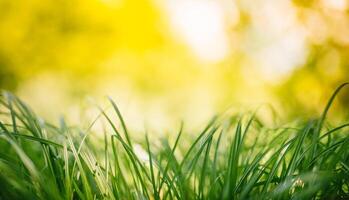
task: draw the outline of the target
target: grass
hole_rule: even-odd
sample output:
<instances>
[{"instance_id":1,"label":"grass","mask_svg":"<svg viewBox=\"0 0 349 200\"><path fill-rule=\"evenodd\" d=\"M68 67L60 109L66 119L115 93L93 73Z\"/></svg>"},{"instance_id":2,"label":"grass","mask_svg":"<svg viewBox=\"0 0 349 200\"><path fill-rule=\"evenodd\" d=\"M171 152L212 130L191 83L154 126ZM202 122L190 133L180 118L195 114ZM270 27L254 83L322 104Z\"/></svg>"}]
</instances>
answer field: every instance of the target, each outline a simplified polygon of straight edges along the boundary
<instances>
[{"instance_id":1,"label":"grass","mask_svg":"<svg viewBox=\"0 0 349 200\"><path fill-rule=\"evenodd\" d=\"M336 90L326 106L322 115L317 119L291 122L277 128L269 128L255 113L235 116L215 117L199 132L188 133L182 123L173 140L164 138L156 139L149 134L144 134L144 140L137 142L130 133L116 104L110 99L111 105L115 112L116 120L102 110L100 116L86 129L68 126L62 119L59 126L48 123L35 115L33 111L17 97L5 92L0 99L0 199L82 199L86 200L99 199L226 199L349 199L349 148L348 121L338 126L331 126L326 121L326 116L335 97L346 84L343 84ZM99 120L105 120L108 125L102 133L93 134L91 127Z\"/></svg>"}]
</instances>

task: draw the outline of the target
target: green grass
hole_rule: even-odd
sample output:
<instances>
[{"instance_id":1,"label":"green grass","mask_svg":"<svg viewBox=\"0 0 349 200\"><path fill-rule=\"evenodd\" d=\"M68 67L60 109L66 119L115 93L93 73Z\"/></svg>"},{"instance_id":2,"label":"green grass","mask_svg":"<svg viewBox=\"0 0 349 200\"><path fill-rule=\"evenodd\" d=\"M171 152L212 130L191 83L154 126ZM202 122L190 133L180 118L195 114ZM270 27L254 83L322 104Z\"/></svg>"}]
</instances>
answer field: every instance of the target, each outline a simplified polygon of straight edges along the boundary
<instances>
[{"instance_id":1,"label":"green grass","mask_svg":"<svg viewBox=\"0 0 349 200\"><path fill-rule=\"evenodd\" d=\"M144 133L143 140L135 142L134 134L130 133L116 104L110 99L111 105L115 112L115 117L105 113L102 109L100 114L88 129L68 126L63 119L58 126L48 123L36 116L32 110L18 98L6 92L0 97L0 199L156 199L328 199L349 199L349 148L348 121L336 126L331 126L326 120L326 116L336 95L347 84L343 84L336 90L326 106L322 115L317 119L289 122L276 128L265 125L256 113L240 115L214 117L200 132L187 132L183 123L178 131L173 131L174 138L156 138L151 134ZM98 120L106 122L105 129L95 134L91 129ZM140 146L143 150L143 157L139 152Z\"/></svg>"}]
</instances>

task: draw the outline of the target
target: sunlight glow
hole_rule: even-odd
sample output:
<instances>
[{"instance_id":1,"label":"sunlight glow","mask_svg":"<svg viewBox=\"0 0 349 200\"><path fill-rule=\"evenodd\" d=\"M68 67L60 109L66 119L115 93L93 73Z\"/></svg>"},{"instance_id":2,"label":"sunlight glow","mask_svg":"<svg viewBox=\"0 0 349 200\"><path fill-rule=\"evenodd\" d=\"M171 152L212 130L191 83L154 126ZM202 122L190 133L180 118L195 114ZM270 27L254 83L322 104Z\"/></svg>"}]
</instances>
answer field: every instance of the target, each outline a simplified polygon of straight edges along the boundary
<instances>
[{"instance_id":1,"label":"sunlight glow","mask_svg":"<svg viewBox=\"0 0 349 200\"><path fill-rule=\"evenodd\" d=\"M293 70L303 64L307 55L307 47L305 31L299 25L295 13L295 9L292 4L286 1L268 0L269 4L261 3L253 3L249 4L249 12L251 12L253 25L250 30L251 38L247 43L248 44L246 50L248 54L251 54L251 58L255 63L256 68L258 69L265 80L277 82L285 78L285 76L290 75Z\"/></svg>"},{"instance_id":2,"label":"sunlight glow","mask_svg":"<svg viewBox=\"0 0 349 200\"><path fill-rule=\"evenodd\" d=\"M325 6L332 9L341 10L346 10L348 6L348 1L346 0L324 0L322 1Z\"/></svg>"},{"instance_id":3,"label":"sunlight glow","mask_svg":"<svg viewBox=\"0 0 349 200\"><path fill-rule=\"evenodd\" d=\"M175 32L181 36L189 45L197 56L204 61L212 61L212 62L221 60L229 53L229 41L225 30L224 11L221 5L216 1L211 1L205 0L201 1L195 0L171 0L168 4L170 19L174 27Z\"/></svg>"}]
</instances>

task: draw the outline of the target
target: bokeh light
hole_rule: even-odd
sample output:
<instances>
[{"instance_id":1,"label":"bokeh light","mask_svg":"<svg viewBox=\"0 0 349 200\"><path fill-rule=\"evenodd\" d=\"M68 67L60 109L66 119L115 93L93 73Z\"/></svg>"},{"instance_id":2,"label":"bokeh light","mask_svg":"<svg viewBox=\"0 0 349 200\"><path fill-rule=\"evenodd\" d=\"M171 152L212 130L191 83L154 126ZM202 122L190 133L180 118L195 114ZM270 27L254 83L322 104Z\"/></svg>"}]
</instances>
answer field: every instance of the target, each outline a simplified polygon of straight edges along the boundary
<instances>
[{"instance_id":1,"label":"bokeh light","mask_svg":"<svg viewBox=\"0 0 349 200\"><path fill-rule=\"evenodd\" d=\"M4 0L0 2L0 88L12 91L34 107L37 112L52 120L57 120L62 113L69 121L77 122L86 115L86 106L96 103L103 105L107 94L116 100L130 125L133 129L140 130L147 128L161 130L176 126L181 119L194 126L206 121L215 114L230 109L253 109L268 102L284 117L298 116L302 114L315 114L320 113L329 95L337 85L349 79L349 4L347 0L295 1L281 0L98 0L43 1ZM339 98L334 109L344 111L349 98L349 92L344 92Z\"/></svg>"}]
</instances>

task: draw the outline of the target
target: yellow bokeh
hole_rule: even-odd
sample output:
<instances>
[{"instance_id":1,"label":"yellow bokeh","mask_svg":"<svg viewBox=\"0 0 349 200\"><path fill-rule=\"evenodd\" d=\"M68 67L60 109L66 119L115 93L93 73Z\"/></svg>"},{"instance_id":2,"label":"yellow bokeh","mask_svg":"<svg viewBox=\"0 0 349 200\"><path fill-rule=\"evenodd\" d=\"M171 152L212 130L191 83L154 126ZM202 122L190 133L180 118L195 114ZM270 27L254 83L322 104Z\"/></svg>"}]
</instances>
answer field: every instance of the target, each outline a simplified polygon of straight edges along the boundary
<instances>
[{"instance_id":1,"label":"yellow bokeh","mask_svg":"<svg viewBox=\"0 0 349 200\"><path fill-rule=\"evenodd\" d=\"M326 0L315 2L264 0L256 2L252 0L245 1L209 0L168 0L164 1L150 0L74 0L46 1L2 0L0 4L0 87L14 92L28 102L41 114L50 117L53 121L61 114L74 121L79 120L81 108L87 101L91 97L102 105L106 95L112 96L118 102L128 121L131 121L135 129L142 129L147 123L150 127L161 128L172 126L182 119L194 124L200 124L213 115L231 108L239 109L252 109L267 103L271 104L285 116L298 116L296 110L300 110L311 115L320 113L328 97L337 85L349 79L349 30L348 3L344 0ZM344 110L348 92L342 95L337 103L339 109Z\"/></svg>"}]
</instances>

